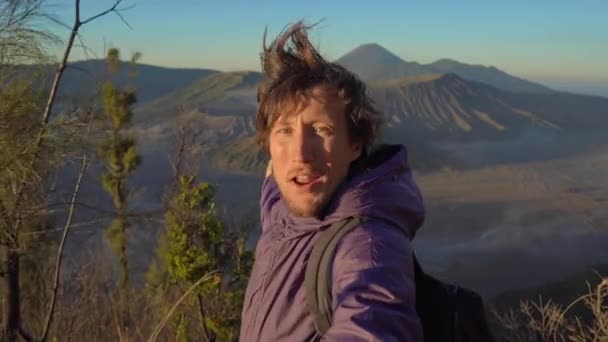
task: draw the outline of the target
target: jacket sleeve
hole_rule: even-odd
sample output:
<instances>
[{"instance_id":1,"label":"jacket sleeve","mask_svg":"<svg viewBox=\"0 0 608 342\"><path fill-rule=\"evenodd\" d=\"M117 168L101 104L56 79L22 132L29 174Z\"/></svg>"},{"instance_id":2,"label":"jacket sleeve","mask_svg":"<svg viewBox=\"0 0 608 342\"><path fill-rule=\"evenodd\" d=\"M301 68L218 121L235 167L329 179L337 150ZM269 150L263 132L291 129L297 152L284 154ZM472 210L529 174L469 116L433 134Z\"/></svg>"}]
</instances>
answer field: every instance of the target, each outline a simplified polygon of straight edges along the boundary
<instances>
[{"instance_id":1,"label":"jacket sleeve","mask_svg":"<svg viewBox=\"0 0 608 342\"><path fill-rule=\"evenodd\" d=\"M415 307L415 295L414 272L411 243L405 234L382 223L368 222L348 233L337 246L335 258L332 267L333 320L331 328L325 334L323 340L330 341L406 341L417 342L422 341L422 326Z\"/></svg>"}]
</instances>

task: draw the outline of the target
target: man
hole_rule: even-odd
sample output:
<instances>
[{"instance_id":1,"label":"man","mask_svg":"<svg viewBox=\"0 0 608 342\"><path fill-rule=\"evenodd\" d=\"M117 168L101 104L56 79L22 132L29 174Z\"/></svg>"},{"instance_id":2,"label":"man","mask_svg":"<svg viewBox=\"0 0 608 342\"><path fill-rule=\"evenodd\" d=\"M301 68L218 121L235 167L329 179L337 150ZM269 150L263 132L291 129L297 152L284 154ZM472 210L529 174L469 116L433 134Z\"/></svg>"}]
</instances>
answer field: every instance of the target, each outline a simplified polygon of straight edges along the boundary
<instances>
[{"instance_id":1,"label":"man","mask_svg":"<svg viewBox=\"0 0 608 342\"><path fill-rule=\"evenodd\" d=\"M342 67L324 60L307 39L307 28L299 22L284 32L267 47L265 43L262 61L265 77L258 91L257 125L259 142L270 153L271 163L263 184L260 204L262 232L256 250L255 262L244 300L240 341L307 341L320 339L307 304L303 283L307 261L319 233L333 223L350 217L371 216L378 219L364 222L340 240L331 266L332 324L321 339L331 341L422 341L422 328L415 306L414 270L411 241L424 216L422 199L409 170L405 147L387 145L370 152L372 143L378 132L380 116L367 97L364 84Z\"/></svg>"}]
</instances>

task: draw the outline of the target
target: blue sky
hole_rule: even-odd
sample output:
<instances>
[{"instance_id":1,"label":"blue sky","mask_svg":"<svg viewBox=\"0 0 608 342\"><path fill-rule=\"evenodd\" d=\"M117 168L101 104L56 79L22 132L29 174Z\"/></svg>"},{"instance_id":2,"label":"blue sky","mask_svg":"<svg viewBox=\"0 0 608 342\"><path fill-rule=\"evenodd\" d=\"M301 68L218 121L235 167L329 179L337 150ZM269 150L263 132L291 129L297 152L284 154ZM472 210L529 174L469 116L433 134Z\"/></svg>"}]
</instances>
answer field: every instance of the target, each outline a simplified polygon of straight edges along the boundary
<instances>
[{"instance_id":1,"label":"blue sky","mask_svg":"<svg viewBox=\"0 0 608 342\"><path fill-rule=\"evenodd\" d=\"M380 1L282 1L125 0L125 5L136 5L122 14L134 29L128 29L116 15L107 16L83 27L82 31L86 44L100 57L105 46L119 47L124 54L136 50L143 53L142 63L179 67L195 67L225 70L259 69L259 56L262 34L267 25L271 38L288 24L302 18L310 22L325 19L312 33L313 39L327 58L337 58L361 44L372 42L378 43L406 60L427 63L443 58L452 58L466 63L492 65L514 75L544 82L608 85L608 1ZM73 14L73 0L52 0L54 12L64 21L71 23ZM112 5L114 0L81 0L83 17L92 15ZM83 51L77 48L72 59L85 59ZM63 29L60 33L67 38L68 32Z\"/></svg>"}]
</instances>

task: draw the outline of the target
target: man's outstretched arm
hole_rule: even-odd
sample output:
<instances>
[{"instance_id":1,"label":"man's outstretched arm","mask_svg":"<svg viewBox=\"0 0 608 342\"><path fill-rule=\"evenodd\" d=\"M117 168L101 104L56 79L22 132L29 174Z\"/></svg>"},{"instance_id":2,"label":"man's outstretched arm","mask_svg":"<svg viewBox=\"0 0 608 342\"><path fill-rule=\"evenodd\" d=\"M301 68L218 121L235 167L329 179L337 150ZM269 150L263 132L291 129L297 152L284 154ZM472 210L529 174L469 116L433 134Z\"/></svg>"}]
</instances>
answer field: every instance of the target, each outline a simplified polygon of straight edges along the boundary
<instances>
[{"instance_id":1,"label":"man's outstretched arm","mask_svg":"<svg viewBox=\"0 0 608 342\"><path fill-rule=\"evenodd\" d=\"M333 324L323 338L328 341L405 341L417 342L422 341L422 327L415 306L415 290L413 260L411 244L406 235L396 229L377 222L367 222L346 235L338 245L332 270Z\"/></svg>"}]
</instances>

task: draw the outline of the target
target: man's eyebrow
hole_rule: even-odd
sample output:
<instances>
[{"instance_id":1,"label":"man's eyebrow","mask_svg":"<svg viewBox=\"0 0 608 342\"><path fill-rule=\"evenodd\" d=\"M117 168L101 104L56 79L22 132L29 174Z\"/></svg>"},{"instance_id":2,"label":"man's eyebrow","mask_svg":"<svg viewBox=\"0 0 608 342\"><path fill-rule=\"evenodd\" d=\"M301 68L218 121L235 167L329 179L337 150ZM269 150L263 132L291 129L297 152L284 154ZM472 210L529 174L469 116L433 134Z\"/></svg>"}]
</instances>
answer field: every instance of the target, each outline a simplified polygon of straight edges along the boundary
<instances>
[{"instance_id":1,"label":"man's eyebrow","mask_svg":"<svg viewBox=\"0 0 608 342\"><path fill-rule=\"evenodd\" d=\"M276 120L275 124L279 124L284 125L291 124L294 120L294 116L292 115L283 115Z\"/></svg>"},{"instance_id":2,"label":"man's eyebrow","mask_svg":"<svg viewBox=\"0 0 608 342\"><path fill-rule=\"evenodd\" d=\"M332 119L330 114L328 113L324 113L319 115L313 119L314 122L331 123L335 122Z\"/></svg>"},{"instance_id":3,"label":"man's eyebrow","mask_svg":"<svg viewBox=\"0 0 608 342\"><path fill-rule=\"evenodd\" d=\"M288 125L292 123L292 121L285 119L280 119L275 122L275 125Z\"/></svg>"},{"instance_id":4,"label":"man's eyebrow","mask_svg":"<svg viewBox=\"0 0 608 342\"><path fill-rule=\"evenodd\" d=\"M293 125L291 120L287 120L283 118L284 119L278 119L274 124L272 128L273 130L278 127L284 127Z\"/></svg>"}]
</instances>

